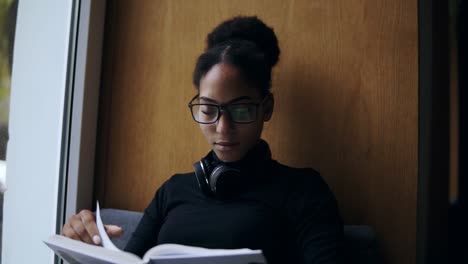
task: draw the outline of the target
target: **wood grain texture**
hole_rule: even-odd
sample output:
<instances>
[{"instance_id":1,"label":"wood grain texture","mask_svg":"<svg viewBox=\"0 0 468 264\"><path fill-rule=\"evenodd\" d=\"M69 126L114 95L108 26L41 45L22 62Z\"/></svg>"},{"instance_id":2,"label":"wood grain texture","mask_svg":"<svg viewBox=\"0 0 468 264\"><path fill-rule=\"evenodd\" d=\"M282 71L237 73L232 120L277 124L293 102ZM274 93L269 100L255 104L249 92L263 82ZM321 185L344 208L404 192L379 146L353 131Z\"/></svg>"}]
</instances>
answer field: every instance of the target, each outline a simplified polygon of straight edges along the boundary
<instances>
[{"instance_id":1,"label":"wood grain texture","mask_svg":"<svg viewBox=\"0 0 468 264\"><path fill-rule=\"evenodd\" d=\"M174 173L192 171L192 164L205 154L209 149L197 126L192 120L186 104L195 93L191 80L195 59L203 51L205 35L221 21L234 15L257 15L276 30L282 51L280 61L274 70L273 87L276 103L273 119L265 126L264 138L270 143L274 158L291 166L306 166L318 169L336 194L346 224L367 224L375 227L387 263L414 263L416 246L416 215L418 128L417 1L328 0L264 1L163 0L157 1L110 1L107 20L102 93L96 174L96 196L107 207L143 210L153 196L156 189Z\"/></svg>"}]
</instances>

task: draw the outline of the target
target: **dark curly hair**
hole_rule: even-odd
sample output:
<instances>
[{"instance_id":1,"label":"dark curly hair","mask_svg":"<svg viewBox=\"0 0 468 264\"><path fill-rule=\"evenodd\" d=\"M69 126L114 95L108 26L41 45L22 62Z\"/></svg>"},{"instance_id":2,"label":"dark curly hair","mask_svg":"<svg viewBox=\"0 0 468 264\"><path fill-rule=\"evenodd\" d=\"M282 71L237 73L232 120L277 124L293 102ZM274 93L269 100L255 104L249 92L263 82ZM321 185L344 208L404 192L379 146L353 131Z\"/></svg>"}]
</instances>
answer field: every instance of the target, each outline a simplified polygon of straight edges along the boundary
<instances>
[{"instance_id":1,"label":"dark curly hair","mask_svg":"<svg viewBox=\"0 0 468 264\"><path fill-rule=\"evenodd\" d=\"M221 63L226 63L234 66L239 69L246 81L252 83L259 89L261 94L265 95L270 91L271 85L271 74L272 68L278 62L280 51L277 38L273 30L255 16L238 16L223 22L214 29L207 37L207 46L203 54L200 55L197 61L193 75L193 82L198 90L201 78L215 65Z\"/></svg>"}]
</instances>

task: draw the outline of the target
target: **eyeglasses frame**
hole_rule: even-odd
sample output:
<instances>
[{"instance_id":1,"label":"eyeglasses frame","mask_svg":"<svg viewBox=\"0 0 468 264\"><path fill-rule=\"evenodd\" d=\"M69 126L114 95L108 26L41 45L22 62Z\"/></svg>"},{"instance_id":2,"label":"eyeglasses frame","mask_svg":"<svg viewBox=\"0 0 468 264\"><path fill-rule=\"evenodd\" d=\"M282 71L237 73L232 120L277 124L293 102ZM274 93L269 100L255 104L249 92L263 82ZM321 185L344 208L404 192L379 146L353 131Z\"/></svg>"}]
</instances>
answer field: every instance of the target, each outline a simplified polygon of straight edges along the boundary
<instances>
[{"instance_id":1,"label":"eyeglasses frame","mask_svg":"<svg viewBox=\"0 0 468 264\"><path fill-rule=\"evenodd\" d=\"M269 96L264 96L259 102L253 103L254 102L248 103L238 103L216 104L211 103L197 104L193 104L192 102L199 97L199 94L196 94L191 100L188 105L194 121L200 124L213 124L219 121L223 111L226 112L226 110L225 110L228 106L235 105L254 105L255 107L255 116L254 120L247 122L240 122L234 121L230 115L228 114L230 121L236 124L249 124L254 122L257 121L258 115L258 111L259 105L262 105L265 101L265 99ZM212 122L200 122L196 120L193 111L192 107L199 105L207 105L217 107L218 111L218 115L216 119Z\"/></svg>"}]
</instances>

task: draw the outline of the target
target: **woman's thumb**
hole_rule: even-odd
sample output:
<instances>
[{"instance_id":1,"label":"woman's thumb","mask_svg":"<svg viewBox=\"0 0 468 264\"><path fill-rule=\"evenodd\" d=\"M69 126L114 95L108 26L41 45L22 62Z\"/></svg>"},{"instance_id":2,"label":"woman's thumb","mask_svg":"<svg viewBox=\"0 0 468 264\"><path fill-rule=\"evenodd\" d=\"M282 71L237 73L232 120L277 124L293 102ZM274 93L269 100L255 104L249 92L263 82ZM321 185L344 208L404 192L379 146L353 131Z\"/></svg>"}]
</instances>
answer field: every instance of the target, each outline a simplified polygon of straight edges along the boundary
<instances>
[{"instance_id":1,"label":"woman's thumb","mask_svg":"<svg viewBox=\"0 0 468 264\"><path fill-rule=\"evenodd\" d=\"M114 225L104 225L105 230L109 237L116 237L122 235L123 231L123 230L120 226Z\"/></svg>"}]
</instances>

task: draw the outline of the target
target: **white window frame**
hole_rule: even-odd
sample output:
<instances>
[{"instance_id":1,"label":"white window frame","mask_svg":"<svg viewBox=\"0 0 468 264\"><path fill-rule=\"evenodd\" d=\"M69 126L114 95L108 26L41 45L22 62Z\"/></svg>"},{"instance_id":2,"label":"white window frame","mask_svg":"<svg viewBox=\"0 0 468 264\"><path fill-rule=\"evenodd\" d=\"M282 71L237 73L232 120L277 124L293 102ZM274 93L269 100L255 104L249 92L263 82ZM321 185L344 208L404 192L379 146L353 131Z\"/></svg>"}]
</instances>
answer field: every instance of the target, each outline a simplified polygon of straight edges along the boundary
<instances>
[{"instance_id":1,"label":"white window frame","mask_svg":"<svg viewBox=\"0 0 468 264\"><path fill-rule=\"evenodd\" d=\"M9 137L7 152L7 190L4 197L2 249L2 263L58 263L53 253L42 241L54 233L60 233L65 217L83 208L90 208L92 200L95 138L100 78L101 51L105 9L105 1L79 0L21 0L19 3L15 37L10 104Z\"/></svg>"},{"instance_id":2,"label":"white window frame","mask_svg":"<svg viewBox=\"0 0 468 264\"><path fill-rule=\"evenodd\" d=\"M74 83L73 104L71 118L69 158L66 189L66 207L65 214L66 218L75 213L83 209L90 209L94 206L92 202L93 194L95 149L100 86L101 82L101 66L103 38L104 34L105 12L106 0L81 0L79 16L77 44L76 51L76 63Z\"/></svg>"}]
</instances>

